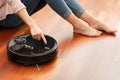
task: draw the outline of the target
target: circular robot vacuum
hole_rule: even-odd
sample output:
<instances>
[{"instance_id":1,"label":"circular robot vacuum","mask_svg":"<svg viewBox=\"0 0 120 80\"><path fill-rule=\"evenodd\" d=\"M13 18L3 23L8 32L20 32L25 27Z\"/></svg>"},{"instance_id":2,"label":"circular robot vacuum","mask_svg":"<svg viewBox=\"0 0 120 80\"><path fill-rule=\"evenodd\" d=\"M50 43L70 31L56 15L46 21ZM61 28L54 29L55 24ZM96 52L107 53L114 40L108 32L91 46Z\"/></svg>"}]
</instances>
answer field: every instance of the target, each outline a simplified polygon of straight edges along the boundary
<instances>
[{"instance_id":1,"label":"circular robot vacuum","mask_svg":"<svg viewBox=\"0 0 120 80\"><path fill-rule=\"evenodd\" d=\"M34 40L30 34L23 34L25 35L21 35L14 38L9 41L8 44L7 48L8 50L8 58L13 61L21 64L28 65L39 64L48 62L54 59L57 54L57 41L53 38L51 36L45 35L47 41L47 45L46 43L45 45L42 39L39 41L35 39Z\"/></svg>"}]
</instances>

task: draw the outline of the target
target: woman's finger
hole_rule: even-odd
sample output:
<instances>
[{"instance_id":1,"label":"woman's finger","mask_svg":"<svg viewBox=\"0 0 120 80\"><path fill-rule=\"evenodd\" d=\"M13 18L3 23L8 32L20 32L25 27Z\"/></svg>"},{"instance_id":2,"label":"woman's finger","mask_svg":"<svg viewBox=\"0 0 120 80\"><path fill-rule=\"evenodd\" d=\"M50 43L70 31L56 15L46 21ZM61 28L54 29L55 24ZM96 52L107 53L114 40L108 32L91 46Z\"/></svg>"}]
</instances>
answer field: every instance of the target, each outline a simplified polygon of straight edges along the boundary
<instances>
[{"instance_id":1,"label":"woman's finger","mask_svg":"<svg viewBox=\"0 0 120 80\"><path fill-rule=\"evenodd\" d=\"M37 36L37 40L41 40L41 34L39 33L35 36Z\"/></svg>"},{"instance_id":2,"label":"woman's finger","mask_svg":"<svg viewBox=\"0 0 120 80\"><path fill-rule=\"evenodd\" d=\"M47 44L47 41L44 35L42 33L41 36L45 44Z\"/></svg>"}]
</instances>

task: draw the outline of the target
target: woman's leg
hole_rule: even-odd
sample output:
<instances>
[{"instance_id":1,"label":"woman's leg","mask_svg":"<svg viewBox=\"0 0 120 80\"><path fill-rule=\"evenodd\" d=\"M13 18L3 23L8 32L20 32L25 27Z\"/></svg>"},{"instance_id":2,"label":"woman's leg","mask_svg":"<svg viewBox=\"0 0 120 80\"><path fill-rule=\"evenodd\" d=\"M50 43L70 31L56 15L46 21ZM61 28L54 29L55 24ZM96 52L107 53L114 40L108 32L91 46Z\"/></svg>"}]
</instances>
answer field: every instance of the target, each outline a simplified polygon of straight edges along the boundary
<instances>
[{"instance_id":1,"label":"woman's leg","mask_svg":"<svg viewBox=\"0 0 120 80\"><path fill-rule=\"evenodd\" d=\"M38 11L44 7L47 3L45 0L40 0L40 1L36 7L32 12L33 13L37 12Z\"/></svg>"},{"instance_id":2,"label":"woman's leg","mask_svg":"<svg viewBox=\"0 0 120 80\"><path fill-rule=\"evenodd\" d=\"M51 8L55 11L62 17L67 20L67 21L73 25L74 31L74 32L89 36L97 36L101 35L101 32L94 29L88 26L85 22L81 20L73 14L73 13L64 0L46 0L46 1Z\"/></svg>"},{"instance_id":3,"label":"woman's leg","mask_svg":"<svg viewBox=\"0 0 120 80\"><path fill-rule=\"evenodd\" d=\"M65 0L66 3L76 16L80 18L89 24L89 26L90 26L98 30L102 30L108 33L112 33L116 32L116 29L111 28L107 26L96 18L92 15L86 10L85 10L83 6L81 6L81 4L76 0Z\"/></svg>"},{"instance_id":4,"label":"woman's leg","mask_svg":"<svg viewBox=\"0 0 120 80\"><path fill-rule=\"evenodd\" d=\"M90 26L98 30L104 31L108 33L114 33L118 30L116 28L110 27L109 27L105 24L99 20L91 14L86 10L83 15L82 14L80 18L88 23L89 25Z\"/></svg>"},{"instance_id":5,"label":"woman's leg","mask_svg":"<svg viewBox=\"0 0 120 80\"><path fill-rule=\"evenodd\" d=\"M11 14L7 16L7 18L1 21L0 22L0 27L9 28L13 27L17 27L19 25L23 22L20 18L19 16L18 18L18 16L14 14ZM36 11L38 10L38 4L42 4L41 3L40 1L42 0L21 0L26 7L28 12L30 15ZM39 5L40 8L39 9L42 7L40 6ZM36 8L37 8L37 9L36 10Z\"/></svg>"}]
</instances>

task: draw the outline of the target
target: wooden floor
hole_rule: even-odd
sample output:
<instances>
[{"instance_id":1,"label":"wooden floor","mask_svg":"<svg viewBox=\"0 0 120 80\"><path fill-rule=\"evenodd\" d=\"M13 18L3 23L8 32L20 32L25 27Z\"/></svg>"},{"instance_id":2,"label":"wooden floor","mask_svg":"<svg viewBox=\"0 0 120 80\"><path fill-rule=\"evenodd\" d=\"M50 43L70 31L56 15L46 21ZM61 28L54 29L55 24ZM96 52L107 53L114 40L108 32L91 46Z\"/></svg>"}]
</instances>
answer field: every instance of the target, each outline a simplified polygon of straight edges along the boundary
<instances>
[{"instance_id":1,"label":"wooden floor","mask_svg":"<svg viewBox=\"0 0 120 80\"><path fill-rule=\"evenodd\" d=\"M72 28L72 27L69 23L64 20L59 16L52 10L50 8L48 5L38 12L36 14L32 15L32 17L38 24L45 34L49 34L50 35L56 39L58 43L58 54L56 58L51 62L47 64L39 65L40 69L39 72L36 67L37 66L24 66L17 64L14 63L9 60L8 61L7 52L7 42L12 38L18 35L23 34L28 32L28 26L27 28L25 24L19 25L23 27L20 27L16 28L7 30L3 29L0 29L0 80L120 80L120 0L79 0L79 2L83 5L95 16L104 22L109 26L118 28L118 32L114 35L106 34L104 33L102 36L94 38L90 37L86 37L78 34L74 34Z\"/></svg>"}]
</instances>

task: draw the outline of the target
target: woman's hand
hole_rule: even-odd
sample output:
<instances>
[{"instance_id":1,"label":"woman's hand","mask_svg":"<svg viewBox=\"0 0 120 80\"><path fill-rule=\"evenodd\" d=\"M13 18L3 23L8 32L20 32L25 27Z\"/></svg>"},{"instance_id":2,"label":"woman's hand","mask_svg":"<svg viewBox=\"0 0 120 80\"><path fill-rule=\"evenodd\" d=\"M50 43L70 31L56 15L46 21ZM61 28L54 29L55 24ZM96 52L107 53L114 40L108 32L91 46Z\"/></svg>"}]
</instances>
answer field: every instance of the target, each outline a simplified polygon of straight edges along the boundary
<instances>
[{"instance_id":1,"label":"woman's hand","mask_svg":"<svg viewBox=\"0 0 120 80\"><path fill-rule=\"evenodd\" d=\"M42 31L41 30L32 18L31 18L26 10L27 9L20 9L22 10L18 11L18 13L17 13L20 18L30 27L30 31L33 38L39 40L42 38L45 44L47 44L47 41Z\"/></svg>"},{"instance_id":2,"label":"woman's hand","mask_svg":"<svg viewBox=\"0 0 120 80\"><path fill-rule=\"evenodd\" d=\"M45 37L43 33L39 27L35 24L31 26L30 27L30 31L33 38L39 40L42 38L45 44L47 44L46 38Z\"/></svg>"}]
</instances>

